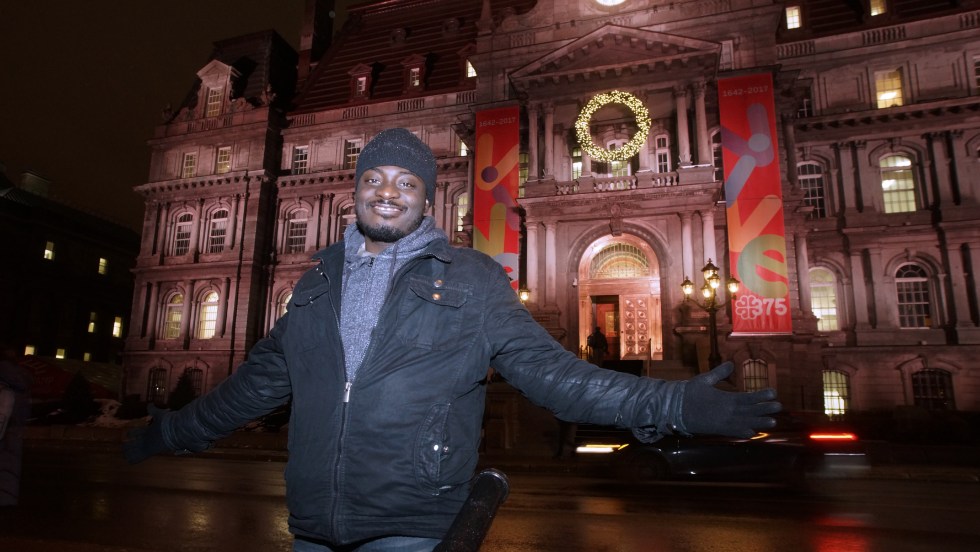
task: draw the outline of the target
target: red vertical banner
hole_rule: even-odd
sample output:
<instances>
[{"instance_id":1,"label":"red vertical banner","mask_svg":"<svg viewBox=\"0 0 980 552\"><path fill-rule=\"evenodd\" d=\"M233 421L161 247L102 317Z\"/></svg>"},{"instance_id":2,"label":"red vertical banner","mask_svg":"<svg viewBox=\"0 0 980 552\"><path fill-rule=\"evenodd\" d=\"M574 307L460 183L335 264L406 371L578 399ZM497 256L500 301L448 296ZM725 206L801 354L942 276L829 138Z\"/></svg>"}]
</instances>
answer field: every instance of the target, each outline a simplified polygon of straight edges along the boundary
<instances>
[{"instance_id":1,"label":"red vertical banner","mask_svg":"<svg viewBox=\"0 0 980 552\"><path fill-rule=\"evenodd\" d=\"M725 188L730 258L734 275L742 282L733 307L733 334L784 334L792 332L792 326L784 218L772 78L769 72L719 79L718 87L725 179Z\"/></svg>"},{"instance_id":2,"label":"red vertical banner","mask_svg":"<svg viewBox=\"0 0 980 552\"><path fill-rule=\"evenodd\" d=\"M519 187L519 106L513 106L480 111L476 115L476 137L473 209L473 247L489 255L502 265L510 278L512 287L516 290L519 285L520 219L516 203Z\"/></svg>"}]
</instances>

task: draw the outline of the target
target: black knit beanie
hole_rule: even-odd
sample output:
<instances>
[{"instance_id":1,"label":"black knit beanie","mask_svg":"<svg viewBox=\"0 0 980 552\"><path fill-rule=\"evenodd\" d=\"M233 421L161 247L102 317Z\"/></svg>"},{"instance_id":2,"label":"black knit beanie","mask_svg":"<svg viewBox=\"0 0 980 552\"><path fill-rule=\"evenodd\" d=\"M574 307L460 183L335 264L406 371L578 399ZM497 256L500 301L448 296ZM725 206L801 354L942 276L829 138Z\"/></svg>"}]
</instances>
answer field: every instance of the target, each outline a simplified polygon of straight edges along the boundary
<instances>
[{"instance_id":1,"label":"black knit beanie","mask_svg":"<svg viewBox=\"0 0 980 552\"><path fill-rule=\"evenodd\" d=\"M382 131L366 144L358 156L355 173L355 183L359 182L361 176L365 170L381 166L396 166L409 170L417 176L424 182L426 189L426 196L430 205L434 205L435 190L437 170L435 158L429 147L411 132L403 128L391 128Z\"/></svg>"}]
</instances>

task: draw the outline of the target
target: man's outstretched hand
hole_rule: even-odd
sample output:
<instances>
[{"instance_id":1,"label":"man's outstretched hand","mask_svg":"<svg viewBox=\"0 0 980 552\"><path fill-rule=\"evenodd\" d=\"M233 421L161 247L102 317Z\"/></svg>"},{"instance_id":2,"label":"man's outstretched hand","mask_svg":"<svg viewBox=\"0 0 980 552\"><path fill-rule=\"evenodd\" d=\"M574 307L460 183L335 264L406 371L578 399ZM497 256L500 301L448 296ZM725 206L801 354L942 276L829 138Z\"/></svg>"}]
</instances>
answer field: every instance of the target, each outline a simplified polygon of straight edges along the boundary
<instances>
[{"instance_id":1,"label":"man's outstretched hand","mask_svg":"<svg viewBox=\"0 0 980 552\"><path fill-rule=\"evenodd\" d=\"M782 405L775 400L776 394L775 389L769 388L752 392L731 392L715 388L716 384L730 376L734 369L732 362L725 362L708 372L694 377L686 383L683 398L680 429L690 434L710 434L744 438L751 438L758 429L772 428L776 424L771 415L782 411Z\"/></svg>"},{"instance_id":2,"label":"man's outstretched hand","mask_svg":"<svg viewBox=\"0 0 980 552\"><path fill-rule=\"evenodd\" d=\"M122 445L124 456L131 465L141 462L154 455L170 450L164 442L161 423L163 416L167 411L150 404L148 408L148 412L152 419L148 426L135 428L128 432L127 439Z\"/></svg>"}]
</instances>

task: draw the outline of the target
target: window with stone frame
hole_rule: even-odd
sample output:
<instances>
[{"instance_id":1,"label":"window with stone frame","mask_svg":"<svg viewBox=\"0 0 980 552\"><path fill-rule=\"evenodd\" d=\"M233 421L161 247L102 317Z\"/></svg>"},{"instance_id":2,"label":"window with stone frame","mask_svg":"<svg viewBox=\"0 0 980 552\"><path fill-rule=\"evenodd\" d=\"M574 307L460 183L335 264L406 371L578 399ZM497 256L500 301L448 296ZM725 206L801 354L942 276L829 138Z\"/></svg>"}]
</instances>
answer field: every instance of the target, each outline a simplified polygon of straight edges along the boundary
<instances>
[{"instance_id":1,"label":"window with stone frame","mask_svg":"<svg viewBox=\"0 0 980 552\"><path fill-rule=\"evenodd\" d=\"M808 215L808 219L819 219L826 218L827 212L825 196L826 192L823 166L815 162L804 162L797 165L797 179L800 187L804 194L804 205L813 208Z\"/></svg>"},{"instance_id":2,"label":"window with stone frame","mask_svg":"<svg viewBox=\"0 0 980 552\"><path fill-rule=\"evenodd\" d=\"M106 275L108 271L108 258L100 257L98 261L98 274L102 275Z\"/></svg>"},{"instance_id":3,"label":"window with stone frame","mask_svg":"<svg viewBox=\"0 0 980 552\"><path fill-rule=\"evenodd\" d=\"M190 213L183 213L177 216L173 231L171 238L171 254L174 256L182 256L187 254L190 250L190 246L193 223L193 215Z\"/></svg>"},{"instance_id":4,"label":"window with stone frame","mask_svg":"<svg viewBox=\"0 0 980 552\"><path fill-rule=\"evenodd\" d=\"M146 397L148 403L158 405L162 405L166 403L167 391L167 370L163 368L155 368L150 370L148 375Z\"/></svg>"},{"instance_id":5,"label":"window with stone frame","mask_svg":"<svg viewBox=\"0 0 980 552\"><path fill-rule=\"evenodd\" d=\"M823 267L815 267L809 270L811 306L812 313L818 319L817 330L822 331L836 331L840 329L838 317L837 296L837 282L833 272Z\"/></svg>"},{"instance_id":6,"label":"window with stone frame","mask_svg":"<svg viewBox=\"0 0 980 552\"><path fill-rule=\"evenodd\" d=\"M917 168L912 158L902 154L893 154L884 157L879 161L884 209L885 213L900 213L917 211L919 203L917 197L918 186L916 179Z\"/></svg>"},{"instance_id":7,"label":"window with stone frame","mask_svg":"<svg viewBox=\"0 0 980 552\"><path fill-rule=\"evenodd\" d=\"M186 372L195 396L200 396L203 390L203 382L204 370L197 368L189 368L184 371Z\"/></svg>"},{"instance_id":8,"label":"window with stone frame","mask_svg":"<svg viewBox=\"0 0 980 552\"><path fill-rule=\"evenodd\" d=\"M173 293L166 301L164 311L161 335L161 339L177 339L180 337L184 298L183 294L179 293Z\"/></svg>"},{"instance_id":9,"label":"window with stone frame","mask_svg":"<svg viewBox=\"0 0 980 552\"><path fill-rule=\"evenodd\" d=\"M300 253L306 251L306 243L308 224L308 215L306 209L298 208L290 212L287 216L285 231L284 253Z\"/></svg>"},{"instance_id":10,"label":"window with stone frame","mask_svg":"<svg viewBox=\"0 0 980 552\"><path fill-rule=\"evenodd\" d=\"M719 182L723 180L724 175L723 154L723 150L721 142L721 131L716 131L711 134L712 158L714 169L714 180Z\"/></svg>"},{"instance_id":11,"label":"window with stone frame","mask_svg":"<svg viewBox=\"0 0 980 552\"><path fill-rule=\"evenodd\" d=\"M974 85L975 84L976 91L980 91L980 55L976 55L973 59Z\"/></svg>"},{"instance_id":12,"label":"window with stone frame","mask_svg":"<svg viewBox=\"0 0 980 552\"><path fill-rule=\"evenodd\" d=\"M474 78L477 76L477 72L474 66L468 58L465 63L465 73L467 78Z\"/></svg>"},{"instance_id":13,"label":"window with stone frame","mask_svg":"<svg viewBox=\"0 0 980 552\"><path fill-rule=\"evenodd\" d=\"M849 375L843 371L835 370L824 370L822 376L823 382L824 404L824 412L830 419L841 419L850 411L850 384Z\"/></svg>"},{"instance_id":14,"label":"window with stone frame","mask_svg":"<svg viewBox=\"0 0 980 552\"><path fill-rule=\"evenodd\" d=\"M181 178L192 178L196 176L197 166L197 153L185 153L182 158L181 173Z\"/></svg>"},{"instance_id":15,"label":"window with stone frame","mask_svg":"<svg viewBox=\"0 0 980 552\"><path fill-rule=\"evenodd\" d=\"M571 178L573 181L582 177L583 161L582 149L576 145L571 152Z\"/></svg>"},{"instance_id":16,"label":"window with stone frame","mask_svg":"<svg viewBox=\"0 0 980 552\"><path fill-rule=\"evenodd\" d=\"M790 30L797 29L802 27L802 10L800 5L796 5L785 6L785 18L786 28Z\"/></svg>"},{"instance_id":17,"label":"window with stone frame","mask_svg":"<svg viewBox=\"0 0 980 552\"><path fill-rule=\"evenodd\" d=\"M768 363L762 359L748 359L742 363L742 379L745 392L757 391L770 387L768 369Z\"/></svg>"},{"instance_id":18,"label":"window with stone frame","mask_svg":"<svg viewBox=\"0 0 980 552\"><path fill-rule=\"evenodd\" d=\"M224 209L219 209L212 213L210 219L208 236L207 253L219 253L223 251L226 244L229 218L228 217L228 210Z\"/></svg>"},{"instance_id":19,"label":"window with stone frame","mask_svg":"<svg viewBox=\"0 0 980 552\"><path fill-rule=\"evenodd\" d=\"M223 101L223 87L218 87L214 88L208 88L206 96L205 117L214 117L220 114Z\"/></svg>"},{"instance_id":20,"label":"window with stone frame","mask_svg":"<svg viewBox=\"0 0 980 552\"><path fill-rule=\"evenodd\" d=\"M669 138L667 135L659 135L654 138L655 150L655 157L656 171L659 173L666 173L672 170L670 159Z\"/></svg>"},{"instance_id":21,"label":"window with stone frame","mask_svg":"<svg viewBox=\"0 0 980 552\"><path fill-rule=\"evenodd\" d=\"M307 174L309 171L309 146L297 146L293 148L291 163L291 174Z\"/></svg>"},{"instance_id":22,"label":"window with stone frame","mask_svg":"<svg viewBox=\"0 0 980 552\"><path fill-rule=\"evenodd\" d=\"M344 169L355 169L356 167L357 160L363 146L363 141L360 139L349 139L344 141L343 166Z\"/></svg>"},{"instance_id":23,"label":"window with stone frame","mask_svg":"<svg viewBox=\"0 0 980 552\"><path fill-rule=\"evenodd\" d=\"M337 236L335 238L336 241L343 239L348 226L355 223L356 217L353 204L347 204L338 208L337 222L336 226L338 230Z\"/></svg>"},{"instance_id":24,"label":"window with stone frame","mask_svg":"<svg viewBox=\"0 0 980 552\"><path fill-rule=\"evenodd\" d=\"M230 172L231 168L231 146L225 146L223 147L219 147L216 152L215 171L216 174L224 174Z\"/></svg>"},{"instance_id":25,"label":"window with stone frame","mask_svg":"<svg viewBox=\"0 0 980 552\"><path fill-rule=\"evenodd\" d=\"M869 12L871 16L876 16L885 14L887 11L887 0L870 0L869 5Z\"/></svg>"},{"instance_id":26,"label":"window with stone frame","mask_svg":"<svg viewBox=\"0 0 980 552\"><path fill-rule=\"evenodd\" d=\"M208 291L201 299L199 307L198 320L196 336L199 339L212 339L216 334L219 303L218 293L214 291Z\"/></svg>"},{"instance_id":27,"label":"window with stone frame","mask_svg":"<svg viewBox=\"0 0 980 552\"><path fill-rule=\"evenodd\" d=\"M455 211L455 215L454 219L456 222L455 227L457 232L463 231L464 227L464 220L469 211L469 195L466 191L457 196L454 207Z\"/></svg>"},{"instance_id":28,"label":"window with stone frame","mask_svg":"<svg viewBox=\"0 0 980 552\"><path fill-rule=\"evenodd\" d=\"M904 105L903 78L901 67L887 70L875 72L875 84L876 104L878 109L900 106Z\"/></svg>"},{"instance_id":29,"label":"window with stone frame","mask_svg":"<svg viewBox=\"0 0 980 552\"><path fill-rule=\"evenodd\" d=\"M896 272L895 278L899 319L899 327L912 329L933 327L932 321L931 292L928 273L925 268L918 264L908 263L899 267Z\"/></svg>"},{"instance_id":30,"label":"window with stone frame","mask_svg":"<svg viewBox=\"0 0 980 552\"><path fill-rule=\"evenodd\" d=\"M115 316L113 322L112 333L111 333L113 337L120 338L123 336L123 318L120 316Z\"/></svg>"},{"instance_id":31,"label":"window with stone frame","mask_svg":"<svg viewBox=\"0 0 980 552\"><path fill-rule=\"evenodd\" d=\"M952 377L951 373L945 370L927 368L916 372L911 375L913 396L914 405L933 411L949 411L956 410Z\"/></svg>"},{"instance_id":32,"label":"window with stone frame","mask_svg":"<svg viewBox=\"0 0 980 552\"><path fill-rule=\"evenodd\" d=\"M288 308L292 297L292 290L286 290L280 294L280 298L277 302L276 308L277 318L280 318L288 312Z\"/></svg>"}]
</instances>

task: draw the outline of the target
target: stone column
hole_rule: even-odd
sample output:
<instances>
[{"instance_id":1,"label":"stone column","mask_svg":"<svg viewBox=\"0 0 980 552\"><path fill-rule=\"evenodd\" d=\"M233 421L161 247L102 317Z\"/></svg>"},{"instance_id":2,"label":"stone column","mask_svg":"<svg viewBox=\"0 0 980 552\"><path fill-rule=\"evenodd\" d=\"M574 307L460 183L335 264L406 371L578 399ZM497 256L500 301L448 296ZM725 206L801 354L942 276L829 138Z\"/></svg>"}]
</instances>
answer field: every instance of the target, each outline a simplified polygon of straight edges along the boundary
<instances>
[{"instance_id":1,"label":"stone column","mask_svg":"<svg viewBox=\"0 0 980 552\"><path fill-rule=\"evenodd\" d=\"M692 214L688 212L683 212L679 214L682 224L681 233L682 243L682 268L684 272L684 277L695 279L693 260L692 220Z\"/></svg>"},{"instance_id":2,"label":"stone column","mask_svg":"<svg viewBox=\"0 0 980 552\"><path fill-rule=\"evenodd\" d=\"M545 149L544 156L544 173L547 178L553 178L555 174L554 165L555 152L554 143L554 108L553 104L549 103L544 105L544 135L545 133L544 144Z\"/></svg>"},{"instance_id":3,"label":"stone column","mask_svg":"<svg viewBox=\"0 0 980 552\"><path fill-rule=\"evenodd\" d=\"M591 158L587 152L582 148L582 176L592 176L591 162Z\"/></svg>"},{"instance_id":4,"label":"stone column","mask_svg":"<svg viewBox=\"0 0 980 552\"><path fill-rule=\"evenodd\" d=\"M870 329L868 310L867 279L865 275L863 261L862 252L860 250L850 252L850 260L852 287L852 294L854 306L855 330L865 330Z\"/></svg>"},{"instance_id":5,"label":"stone column","mask_svg":"<svg viewBox=\"0 0 980 552\"><path fill-rule=\"evenodd\" d=\"M703 244L704 256L708 259L712 259L716 266L721 267L723 263L719 260L717 252L715 231L714 218L714 213L709 209L700 212L702 223L702 231L704 246Z\"/></svg>"},{"instance_id":6,"label":"stone column","mask_svg":"<svg viewBox=\"0 0 980 552\"><path fill-rule=\"evenodd\" d=\"M794 244L796 255L797 280L799 288L799 305L804 314L808 315L812 313L812 308L810 292L808 249L805 231L797 231L794 235Z\"/></svg>"},{"instance_id":7,"label":"stone column","mask_svg":"<svg viewBox=\"0 0 980 552\"><path fill-rule=\"evenodd\" d=\"M950 158L947 154L946 132L935 132L925 135L930 147L931 162L934 169L933 173L936 180L935 187L938 191L938 197L934 199L943 207L953 206L955 204L954 197L954 185L952 181L952 173L950 165Z\"/></svg>"},{"instance_id":8,"label":"stone column","mask_svg":"<svg viewBox=\"0 0 980 552\"><path fill-rule=\"evenodd\" d=\"M687 92L686 87L674 87L673 93L675 101L678 141L678 147L680 166L686 166L691 164L690 145L690 141L688 127L687 100Z\"/></svg>"},{"instance_id":9,"label":"stone column","mask_svg":"<svg viewBox=\"0 0 980 552\"><path fill-rule=\"evenodd\" d=\"M160 211L160 216L158 220L158 225L159 231L157 237L157 241L155 253L160 259L166 255L167 237L172 231L172 223L169 216L170 207L170 203L164 203Z\"/></svg>"},{"instance_id":10,"label":"stone column","mask_svg":"<svg viewBox=\"0 0 980 552\"><path fill-rule=\"evenodd\" d=\"M977 171L977 161L967 149L963 130L950 131L952 158L952 165L955 171L957 188L961 204L975 204L980 196L980 171Z\"/></svg>"},{"instance_id":11,"label":"stone column","mask_svg":"<svg viewBox=\"0 0 980 552\"><path fill-rule=\"evenodd\" d=\"M537 298L536 294L540 292L541 288L539 284L538 247L538 223L534 222L526 222L526 229L527 233L526 240L527 247L526 256L526 263L527 273L525 279L525 284L531 293L530 298L530 303L535 303Z\"/></svg>"},{"instance_id":12,"label":"stone column","mask_svg":"<svg viewBox=\"0 0 980 552\"><path fill-rule=\"evenodd\" d=\"M448 189L448 182L440 181L436 185L436 190L432 212L438 228L442 228L447 231L447 234L451 235L454 228L454 223L449 221L452 219L452 203L449 198Z\"/></svg>"},{"instance_id":13,"label":"stone column","mask_svg":"<svg viewBox=\"0 0 980 552\"><path fill-rule=\"evenodd\" d=\"M713 164L713 157L710 137L708 130L705 101L706 85L705 81L696 81L692 87L695 99L695 107L697 140L698 164Z\"/></svg>"},{"instance_id":14,"label":"stone column","mask_svg":"<svg viewBox=\"0 0 980 552\"><path fill-rule=\"evenodd\" d=\"M839 209L843 212L858 212L858 207L856 192L857 183L853 163L853 153L850 144L845 142L839 142L834 145L837 155L840 168L839 175Z\"/></svg>"},{"instance_id":15,"label":"stone column","mask_svg":"<svg viewBox=\"0 0 980 552\"><path fill-rule=\"evenodd\" d=\"M335 223L335 217L333 216L334 208L334 203L335 193L328 193L324 195L326 200L323 210L324 216L324 220L318 240L319 245L317 249L322 248L330 244L330 233Z\"/></svg>"},{"instance_id":16,"label":"stone column","mask_svg":"<svg viewBox=\"0 0 980 552\"><path fill-rule=\"evenodd\" d=\"M556 224L553 220L545 223L546 236L545 243L545 269L546 273L545 280L545 306L554 306L556 301Z\"/></svg>"},{"instance_id":17,"label":"stone column","mask_svg":"<svg viewBox=\"0 0 980 552\"><path fill-rule=\"evenodd\" d=\"M241 215L239 212L240 201L241 197L240 194L236 194L232 198L231 209L229 213L228 230L228 250L230 251L240 247L240 242L237 238L237 228Z\"/></svg>"},{"instance_id":18,"label":"stone column","mask_svg":"<svg viewBox=\"0 0 980 552\"><path fill-rule=\"evenodd\" d=\"M793 189L799 189L797 169L796 142L795 141L795 129L792 118L784 114L782 118L782 127L784 139L784 148L786 152L786 173L787 179Z\"/></svg>"},{"instance_id":19,"label":"stone column","mask_svg":"<svg viewBox=\"0 0 980 552\"><path fill-rule=\"evenodd\" d=\"M184 344L185 349L190 341L190 328L191 318L193 311L193 305L196 301L194 299L194 287L195 281L191 280L184 280L184 287L185 291L184 296L184 301L182 307L182 313L180 329L180 338Z\"/></svg>"},{"instance_id":20,"label":"stone column","mask_svg":"<svg viewBox=\"0 0 980 552\"><path fill-rule=\"evenodd\" d=\"M153 340L156 337L158 320L157 320L159 305L159 296L160 282L153 282L150 288L149 309L146 326L142 337L148 337Z\"/></svg>"},{"instance_id":21,"label":"stone column","mask_svg":"<svg viewBox=\"0 0 980 552\"><path fill-rule=\"evenodd\" d=\"M881 186L879 169L872 166L867 154L867 143L863 141L854 141L853 145L855 149L858 173L859 209L862 213L871 211L880 213L884 212L883 197L881 190Z\"/></svg>"},{"instance_id":22,"label":"stone column","mask_svg":"<svg viewBox=\"0 0 980 552\"><path fill-rule=\"evenodd\" d=\"M869 280L873 290L876 324L875 329L891 329L899 327L897 310L892 307L895 303L893 291L895 284L894 274L886 274L885 272L880 248L872 248L868 250L871 275Z\"/></svg>"},{"instance_id":23,"label":"stone column","mask_svg":"<svg viewBox=\"0 0 980 552\"><path fill-rule=\"evenodd\" d=\"M538 168L538 119L539 113L537 105L531 103L528 108L528 180L538 180L540 176L540 172Z\"/></svg>"},{"instance_id":24,"label":"stone column","mask_svg":"<svg viewBox=\"0 0 980 552\"><path fill-rule=\"evenodd\" d=\"M313 209L313 230L311 238L312 249L316 251L321 248L320 237L321 233L323 206L323 194L317 194L314 196Z\"/></svg>"},{"instance_id":25,"label":"stone column","mask_svg":"<svg viewBox=\"0 0 980 552\"><path fill-rule=\"evenodd\" d=\"M194 216L194 223L191 228L190 245L190 249L189 253L196 259L201 249L201 240L200 236L204 227L205 222L202 217L203 205L203 198L196 201ZM205 236L208 233L204 232Z\"/></svg>"},{"instance_id":26,"label":"stone column","mask_svg":"<svg viewBox=\"0 0 980 552\"><path fill-rule=\"evenodd\" d=\"M219 298L220 300L216 323L216 337L224 337L227 332L226 323L229 306L228 290L229 288L229 278L222 278L219 287Z\"/></svg>"}]
</instances>

